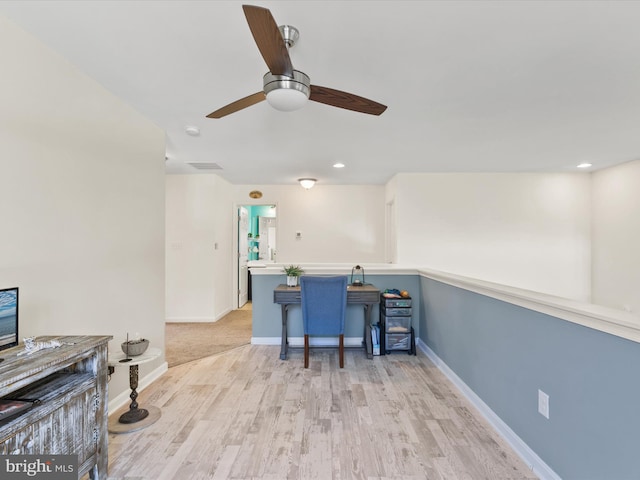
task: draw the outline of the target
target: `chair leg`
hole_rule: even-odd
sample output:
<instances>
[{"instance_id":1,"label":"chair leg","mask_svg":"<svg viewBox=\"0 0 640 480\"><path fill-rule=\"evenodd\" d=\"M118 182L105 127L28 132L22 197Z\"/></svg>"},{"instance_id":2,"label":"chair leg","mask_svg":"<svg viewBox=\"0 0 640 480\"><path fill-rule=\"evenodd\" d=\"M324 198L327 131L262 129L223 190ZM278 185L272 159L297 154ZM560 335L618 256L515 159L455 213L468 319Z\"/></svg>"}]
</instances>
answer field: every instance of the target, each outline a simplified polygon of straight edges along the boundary
<instances>
[{"instance_id":1,"label":"chair leg","mask_svg":"<svg viewBox=\"0 0 640 480\"><path fill-rule=\"evenodd\" d=\"M309 335L305 333L304 338L304 368L308 368L309 366Z\"/></svg>"},{"instance_id":2,"label":"chair leg","mask_svg":"<svg viewBox=\"0 0 640 480\"><path fill-rule=\"evenodd\" d=\"M339 364L340 368L344 368L344 335L340 333L339 340Z\"/></svg>"}]
</instances>

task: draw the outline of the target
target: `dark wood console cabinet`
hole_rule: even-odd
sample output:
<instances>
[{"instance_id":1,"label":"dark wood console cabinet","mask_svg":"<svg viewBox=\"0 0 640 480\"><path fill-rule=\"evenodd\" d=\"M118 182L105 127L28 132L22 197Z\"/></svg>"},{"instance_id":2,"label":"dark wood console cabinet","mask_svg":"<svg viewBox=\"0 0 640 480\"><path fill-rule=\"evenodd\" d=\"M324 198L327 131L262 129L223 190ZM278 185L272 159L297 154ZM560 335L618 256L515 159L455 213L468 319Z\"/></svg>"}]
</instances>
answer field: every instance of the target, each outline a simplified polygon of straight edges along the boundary
<instances>
[{"instance_id":1,"label":"dark wood console cabinet","mask_svg":"<svg viewBox=\"0 0 640 480\"><path fill-rule=\"evenodd\" d=\"M107 407L107 344L112 336L61 336L57 337L37 337L38 341L57 340L64 344L60 347L45 349L26 355L17 356L25 349L23 345L0 352L0 358L5 359L0 364L0 398L38 400L38 404L29 410L0 423L0 454L23 454L30 455L53 454L78 454L78 479L89 472L90 478L96 480L107 478L108 456Z\"/></svg>"}]
</instances>

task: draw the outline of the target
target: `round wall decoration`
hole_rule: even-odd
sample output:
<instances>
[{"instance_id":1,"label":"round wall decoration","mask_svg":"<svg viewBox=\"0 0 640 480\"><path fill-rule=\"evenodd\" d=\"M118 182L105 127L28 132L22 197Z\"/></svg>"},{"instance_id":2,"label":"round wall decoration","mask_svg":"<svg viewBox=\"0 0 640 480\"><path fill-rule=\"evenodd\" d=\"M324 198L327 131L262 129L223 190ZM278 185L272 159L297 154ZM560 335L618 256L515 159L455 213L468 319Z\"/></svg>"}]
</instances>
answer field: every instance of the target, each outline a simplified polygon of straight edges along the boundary
<instances>
[{"instance_id":1,"label":"round wall decoration","mask_svg":"<svg viewBox=\"0 0 640 480\"><path fill-rule=\"evenodd\" d=\"M255 190L249 193L250 198L257 199L261 198L262 196L262 192Z\"/></svg>"}]
</instances>

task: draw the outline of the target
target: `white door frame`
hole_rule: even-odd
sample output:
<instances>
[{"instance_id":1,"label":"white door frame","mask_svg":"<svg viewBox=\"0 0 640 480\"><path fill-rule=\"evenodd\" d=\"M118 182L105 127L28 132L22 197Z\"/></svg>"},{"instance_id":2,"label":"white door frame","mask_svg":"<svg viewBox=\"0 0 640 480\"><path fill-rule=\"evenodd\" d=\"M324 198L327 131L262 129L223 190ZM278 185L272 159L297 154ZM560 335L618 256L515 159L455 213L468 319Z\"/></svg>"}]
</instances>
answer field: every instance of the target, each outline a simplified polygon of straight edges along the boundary
<instances>
[{"instance_id":1,"label":"white door frame","mask_svg":"<svg viewBox=\"0 0 640 480\"><path fill-rule=\"evenodd\" d=\"M233 309L238 309L239 302L238 295L238 288L237 288L239 280L238 270L238 210L240 206L275 206L276 214L276 245L279 245L279 239L280 235L279 230L279 225L278 214L279 208L277 202L262 201L262 202L253 203L249 202L234 202L232 209L232 249L231 249L233 258L232 261L233 266L232 271L232 285L236 286L232 290L232 302L231 304Z\"/></svg>"},{"instance_id":2,"label":"white door frame","mask_svg":"<svg viewBox=\"0 0 640 480\"><path fill-rule=\"evenodd\" d=\"M245 304L248 300L248 271L249 243L246 234L249 229L249 215L246 206L238 206L238 215L238 250L236 267L238 271L237 293L238 297L238 308ZM240 283L246 279L246 286ZM246 221L246 225L244 224L243 217Z\"/></svg>"}]
</instances>

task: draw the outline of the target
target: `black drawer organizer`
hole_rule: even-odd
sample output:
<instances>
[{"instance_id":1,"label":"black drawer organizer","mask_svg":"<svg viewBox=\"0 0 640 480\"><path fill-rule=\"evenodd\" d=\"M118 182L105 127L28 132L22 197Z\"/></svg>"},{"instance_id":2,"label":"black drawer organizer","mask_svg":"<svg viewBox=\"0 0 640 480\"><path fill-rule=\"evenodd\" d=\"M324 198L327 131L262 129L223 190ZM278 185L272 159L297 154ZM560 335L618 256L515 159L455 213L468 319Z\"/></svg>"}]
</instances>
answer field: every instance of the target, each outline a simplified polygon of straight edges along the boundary
<instances>
[{"instance_id":1,"label":"black drawer organizer","mask_svg":"<svg viewBox=\"0 0 640 480\"><path fill-rule=\"evenodd\" d=\"M415 335L414 330L411 324L412 316L412 300L410 297L392 298L386 298L382 292L380 298L380 329L381 333L380 346L381 354L389 354L393 351L407 351L408 354L416 355L415 342Z\"/></svg>"}]
</instances>

